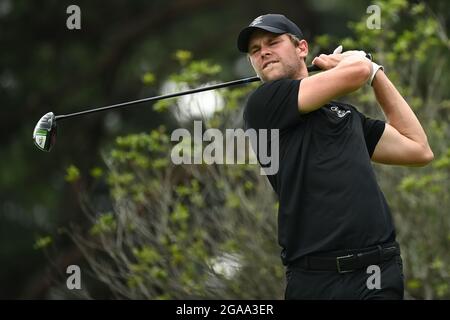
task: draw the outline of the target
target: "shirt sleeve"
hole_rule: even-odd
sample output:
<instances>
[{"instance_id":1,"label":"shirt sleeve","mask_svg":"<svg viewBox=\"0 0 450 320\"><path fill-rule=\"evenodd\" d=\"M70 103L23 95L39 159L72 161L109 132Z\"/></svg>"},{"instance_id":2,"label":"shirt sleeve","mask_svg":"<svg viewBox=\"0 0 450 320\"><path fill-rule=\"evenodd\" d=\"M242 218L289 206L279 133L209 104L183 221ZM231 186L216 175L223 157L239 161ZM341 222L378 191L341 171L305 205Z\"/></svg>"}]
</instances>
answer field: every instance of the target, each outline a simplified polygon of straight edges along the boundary
<instances>
[{"instance_id":1,"label":"shirt sleeve","mask_svg":"<svg viewBox=\"0 0 450 320\"><path fill-rule=\"evenodd\" d=\"M355 110L359 116L361 120L364 136L368 153L370 157L372 157L374 150L384 131L385 127L385 123L384 121L367 117L355 108Z\"/></svg>"},{"instance_id":2,"label":"shirt sleeve","mask_svg":"<svg viewBox=\"0 0 450 320\"><path fill-rule=\"evenodd\" d=\"M249 98L244 113L244 120L247 127L258 129L278 129L282 130L297 125L301 119L301 115L298 108L298 96L300 81L302 80L283 79L265 83L258 88Z\"/></svg>"}]
</instances>

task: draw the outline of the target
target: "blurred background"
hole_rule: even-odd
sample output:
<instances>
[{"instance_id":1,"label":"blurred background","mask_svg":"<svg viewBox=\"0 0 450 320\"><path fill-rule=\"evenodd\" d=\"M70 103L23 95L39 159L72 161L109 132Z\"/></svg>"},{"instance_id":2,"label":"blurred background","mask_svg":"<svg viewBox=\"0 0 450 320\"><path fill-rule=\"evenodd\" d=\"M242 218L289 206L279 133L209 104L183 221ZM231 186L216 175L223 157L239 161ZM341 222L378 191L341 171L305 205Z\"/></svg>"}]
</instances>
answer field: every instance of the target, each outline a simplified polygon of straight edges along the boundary
<instances>
[{"instance_id":1,"label":"blurred background","mask_svg":"<svg viewBox=\"0 0 450 320\"><path fill-rule=\"evenodd\" d=\"M236 48L236 35L257 16L268 13L281 13L298 23L310 45L310 61L317 52L330 52L340 43L347 49L363 49L371 52L414 109L426 130L435 155L435 161L425 168L375 167L381 185L392 208L404 257L406 297L410 299L449 299L450 201L449 196L450 148L450 87L449 41L450 5L448 1L348 1L340 0L268 1L209 0L57 1L0 0L0 94L2 122L1 127L0 168L0 299L36 299L119 298L132 299L219 298L279 299L283 298L284 278L276 235L276 198L256 165L176 166L170 163L170 134L174 128L192 127L192 119L201 119L206 127L225 129L242 127L241 112L252 86L220 91L198 98L138 106L61 122L59 126L57 143L51 153L40 152L32 143L32 132L39 118L51 110L58 115L174 91L207 83L227 81L253 75L246 58ZM383 117L370 90L366 88L346 99L370 116ZM68 290L66 284L68 265L80 265L82 272L82 290ZM81 30L69 30L66 25L69 15L65 10L73 3L81 8ZM370 15L366 10L371 3L381 7L381 29L368 29L366 22ZM196 108L201 112L185 112Z\"/></svg>"}]
</instances>

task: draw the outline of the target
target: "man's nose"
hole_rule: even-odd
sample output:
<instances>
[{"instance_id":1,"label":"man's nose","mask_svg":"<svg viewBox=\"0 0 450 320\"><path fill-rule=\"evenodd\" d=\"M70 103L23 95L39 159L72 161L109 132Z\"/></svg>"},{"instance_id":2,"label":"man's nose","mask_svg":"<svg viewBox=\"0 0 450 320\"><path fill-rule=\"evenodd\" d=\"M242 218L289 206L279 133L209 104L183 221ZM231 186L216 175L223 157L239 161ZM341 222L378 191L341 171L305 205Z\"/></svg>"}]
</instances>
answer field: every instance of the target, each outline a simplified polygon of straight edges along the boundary
<instances>
[{"instance_id":1,"label":"man's nose","mask_svg":"<svg viewBox=\"0 0 450 320\"><path fill-rule=\"evenodd\" d=\"M261 46L260 53L261 57L263 57L271 54L271 52L268 46Z\"/></svg>"}]
</instances>

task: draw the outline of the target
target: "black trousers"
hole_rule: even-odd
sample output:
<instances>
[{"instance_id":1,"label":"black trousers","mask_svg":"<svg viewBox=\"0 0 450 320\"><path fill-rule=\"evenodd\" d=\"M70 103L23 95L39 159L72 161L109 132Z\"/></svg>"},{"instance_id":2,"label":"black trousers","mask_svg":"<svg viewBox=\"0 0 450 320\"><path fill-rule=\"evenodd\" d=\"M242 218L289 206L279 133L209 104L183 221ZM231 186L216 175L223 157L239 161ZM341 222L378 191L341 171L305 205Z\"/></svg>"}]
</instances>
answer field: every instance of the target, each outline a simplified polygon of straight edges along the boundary
<instances>
[{"instance_id":1,"label":"black trousers","mask_svg":"<svg viewBox=\"0 0 450 320\"><path fill-rule=\"evenodd\" d=\"M387 261L383 261L379 266L379 285L374 287L370 277L376 274L370 269L365 268L347 273L339 273L335 271L320 271L306 270L295 267L287 267L286 274L287 283L285 293L285 299L289 300L294 299L350 299L355 300L378 299L387 300L400 299L404 299L404 286L403 265L402 260L400 255L396 255Z\"/></svg>"}]
</instances>

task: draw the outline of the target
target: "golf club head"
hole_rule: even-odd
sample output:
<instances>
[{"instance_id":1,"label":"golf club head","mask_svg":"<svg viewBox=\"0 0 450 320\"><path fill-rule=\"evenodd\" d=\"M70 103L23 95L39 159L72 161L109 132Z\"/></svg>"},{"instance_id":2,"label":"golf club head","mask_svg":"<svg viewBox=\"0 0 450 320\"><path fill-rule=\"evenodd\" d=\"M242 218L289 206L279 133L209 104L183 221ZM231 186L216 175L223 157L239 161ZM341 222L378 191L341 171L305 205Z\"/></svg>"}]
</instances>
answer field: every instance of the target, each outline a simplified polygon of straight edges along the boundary
<instances>
[{"instance_id":1,"label":"golf club head","mask_svg":"<svg viewBox=\"0 0 450 320\"><path fill-rule=\"evenodd\" d=\"M40 150L44 151L49 152L55 143L56 141L56 130L57 132L55 115L51 111L42 117L41 118L36 125L33 134L33 140L35 144Z\"/></svg>"}]
</instances>

